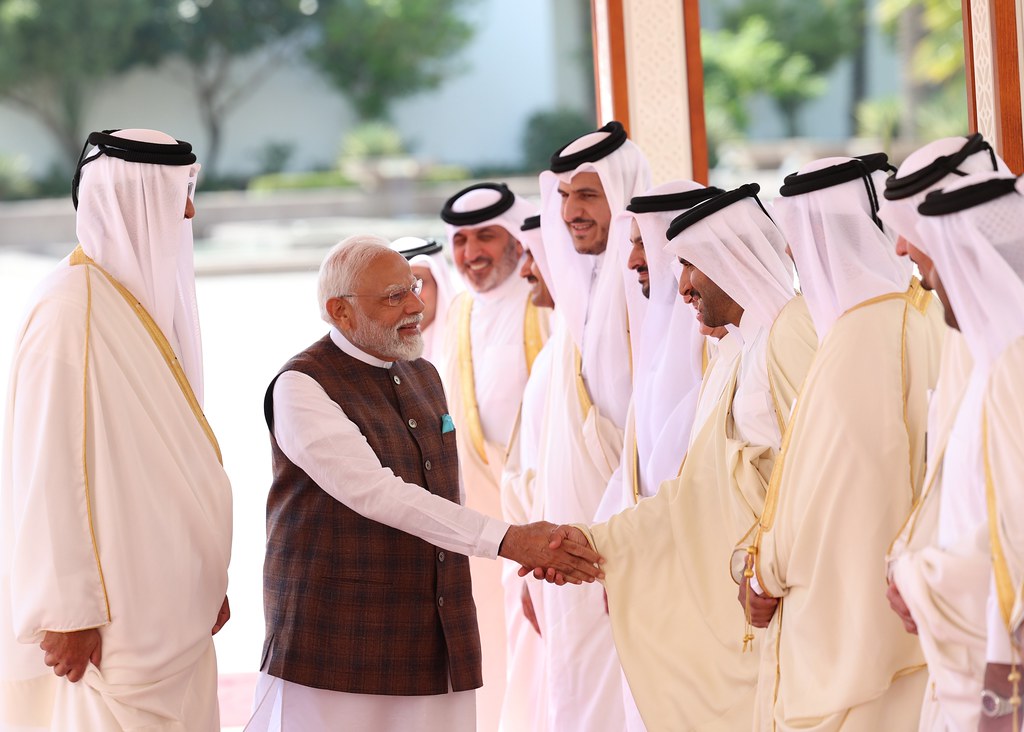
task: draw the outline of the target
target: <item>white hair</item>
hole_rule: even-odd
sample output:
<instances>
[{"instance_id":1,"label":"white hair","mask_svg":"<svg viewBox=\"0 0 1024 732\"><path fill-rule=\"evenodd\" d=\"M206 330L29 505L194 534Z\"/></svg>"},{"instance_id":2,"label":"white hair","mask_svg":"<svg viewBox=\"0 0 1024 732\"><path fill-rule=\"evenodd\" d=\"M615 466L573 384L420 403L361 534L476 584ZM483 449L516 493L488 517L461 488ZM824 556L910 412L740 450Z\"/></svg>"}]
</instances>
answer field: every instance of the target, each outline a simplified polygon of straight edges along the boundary
<instances>
[{"instance_id":1,"label":"white hair","mask_svg":"<svg viewBox=\"0 0 1024 732\"><path fill-rule=\"evenodd\" d=\"M318 296L321 318L332 325L333 323L327 308L327 301L340 295L353 293L356 283L372 261L382 254L394 252L388 240L375 235L354 235L344 239L333 247L325 257L320 267L318 277Z\"/></svg>"}]
</instances>

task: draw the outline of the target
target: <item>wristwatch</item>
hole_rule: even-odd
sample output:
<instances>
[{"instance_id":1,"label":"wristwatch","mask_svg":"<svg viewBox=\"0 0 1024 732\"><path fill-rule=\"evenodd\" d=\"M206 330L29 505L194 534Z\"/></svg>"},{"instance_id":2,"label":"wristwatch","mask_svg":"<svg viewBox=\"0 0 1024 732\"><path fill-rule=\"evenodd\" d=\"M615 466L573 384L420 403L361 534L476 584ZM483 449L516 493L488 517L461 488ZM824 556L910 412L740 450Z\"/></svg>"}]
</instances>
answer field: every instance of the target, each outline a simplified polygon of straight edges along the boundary
<instances>
[{"instance_id":1,"label":"wristwatch","mask_svg":"<svg viewBox=\"0 0 1024 732\"><path fill-rule=\"evenodd\" d=\"M986 717L993 718L1004 716L1013 712L1013 705L1010 700L989 689L983 689L981 696L981 700L982 712Z\"/></svg>"}]
</instances>

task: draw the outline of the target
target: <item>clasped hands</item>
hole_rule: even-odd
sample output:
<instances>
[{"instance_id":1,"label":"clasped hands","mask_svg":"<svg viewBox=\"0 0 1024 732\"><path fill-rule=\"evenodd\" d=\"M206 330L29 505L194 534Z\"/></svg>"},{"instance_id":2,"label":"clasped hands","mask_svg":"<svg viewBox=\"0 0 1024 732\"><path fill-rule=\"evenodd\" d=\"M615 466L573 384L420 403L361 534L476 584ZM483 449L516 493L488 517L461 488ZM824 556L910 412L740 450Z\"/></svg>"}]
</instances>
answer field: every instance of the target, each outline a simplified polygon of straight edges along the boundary
<instances>
[{"instance_id":1,"label":"clasped hands","mask_svg":"<svg viewBox=\"0 0 1024 732\"><path fill-rule=\"evenodd\" d=\"M98 628L66 632L46 631L39 647L44 653L44 663L53 669L54 674L59 677L65 677L74 684L82 679L90 662L98 667L102 657L102 638ZM216 634L230 618L230 610L227 597L225 597L210 634Z\"/></svg>"},{"instance_id":2,"label":"clasped hands","mask_svg":"<svg viewBox=\"0 0 1024 732\"><path fill-rule=\"evenodd\" d=\"M536 577L560 585L567 583L576 584L602 579L604 575L599 566L603 560L597 552L592 549L584 534L578 529L568 526L556 526L548 522L537 522L529 524L511 526L505 536L498 554L520 564L520 577L532 573Z\"/></svg>"}]
</instances>

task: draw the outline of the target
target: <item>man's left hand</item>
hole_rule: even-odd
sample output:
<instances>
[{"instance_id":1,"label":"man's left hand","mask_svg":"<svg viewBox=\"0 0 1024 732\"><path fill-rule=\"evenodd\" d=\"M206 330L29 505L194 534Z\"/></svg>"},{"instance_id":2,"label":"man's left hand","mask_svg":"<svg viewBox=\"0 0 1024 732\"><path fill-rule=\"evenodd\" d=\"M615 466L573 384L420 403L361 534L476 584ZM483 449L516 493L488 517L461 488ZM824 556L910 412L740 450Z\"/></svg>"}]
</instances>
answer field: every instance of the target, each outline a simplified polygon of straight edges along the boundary
<instances>
[{"instance_id":1,"label":"man's left hand","mask_svg":"<svg viewBox=\"0 0 1024 732\"><path fill-rule=\"evenodd\" d=\"M559 577L558 584L590 582L605 577L599 566L602 560L599 554L593 550L580 531L571 527L558 527L548 522L537 522L529 524L509 527L501 546L500 555L522 564L521 576L533 570L546 571L550 577ZM564 528L580 535L570 537L555 534Z\"/></svg>"},{"instance_id":2,"label":"man's left hand","mask_svg":"<svg viewBox=\"0 0 1024 732\"><path fill-rule=\"evenodd\" d=\"M221 607L218 613L216 621L212 629L212 635L217 634L228 621L230 618L230 609L227 596L225 596Z\"/></svg>"}]
</instances>

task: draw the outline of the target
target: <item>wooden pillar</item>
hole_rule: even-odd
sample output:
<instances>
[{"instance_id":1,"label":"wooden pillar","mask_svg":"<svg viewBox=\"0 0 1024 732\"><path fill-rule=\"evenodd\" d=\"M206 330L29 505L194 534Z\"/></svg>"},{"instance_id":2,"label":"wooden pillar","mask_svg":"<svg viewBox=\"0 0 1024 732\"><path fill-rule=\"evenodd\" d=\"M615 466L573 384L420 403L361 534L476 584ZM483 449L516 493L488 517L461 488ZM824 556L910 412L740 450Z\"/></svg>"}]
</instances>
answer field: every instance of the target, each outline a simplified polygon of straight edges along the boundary
<instances>
[{"instance_id":1,"label":"wooden pillar","mask_svg":"<svg viewBox=\"0 0 1024 732\"><path fill-rule=\"evenodd\" d=\"M995 145L996 149L1015 174L1024 173L1024 137L1022 133L1021 59L1022 0L962 0L970 130L980 132Z\"/></svg>"},{"instance_id":2,"label":"wooden pillar","mask_svg":"<svg viewBox=\"0 0 1024 732\"><path fill-rule=\"evenodd\" d=\"M631 137L649 157L655 184L682 177L707 183L708 157L703 98L703 80L698 0L592 0L596 94L599 124L616 118L625 125Z\"/></svg>"}]
</instances>

